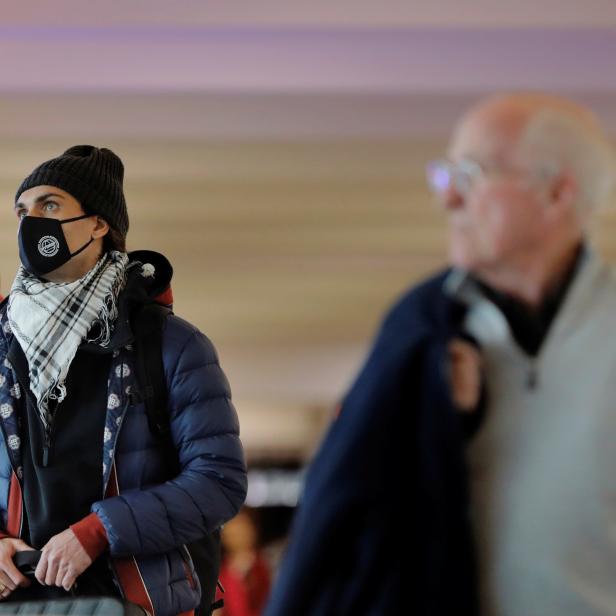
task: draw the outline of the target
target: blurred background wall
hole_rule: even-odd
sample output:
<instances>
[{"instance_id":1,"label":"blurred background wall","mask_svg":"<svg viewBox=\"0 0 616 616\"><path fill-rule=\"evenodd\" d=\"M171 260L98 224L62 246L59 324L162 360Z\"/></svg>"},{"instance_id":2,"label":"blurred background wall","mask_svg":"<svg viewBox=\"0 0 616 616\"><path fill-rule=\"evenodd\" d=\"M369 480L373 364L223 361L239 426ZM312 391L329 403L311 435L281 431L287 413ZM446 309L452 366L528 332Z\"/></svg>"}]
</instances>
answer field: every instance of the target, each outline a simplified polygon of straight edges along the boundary
<instances>
[{"instance_id":1,"label":"blurred background wall","mask_svg":"<svg viewBox=\"0 0 616 616\"><path fill-rule=\"evenodd\" d=\"M175 311L196 324L214 340L232 385L252 474L250 503L294 502L294 487L267 470L299 467L310 457L337 404L359 366L385 308L409 284L445 263L444 217L434 209L423 181L424 162L443 153L448 133L460 111L484 93L510 89L541 89L570 95L596 109L611 134L616 134L616 4L611 0L522 0L516 3L495 3L487 0L426 2L349 0L300 2L206 2L202 0L110 0L99 4L73 0L0 2L0 203L0 292L7 294L18 263L11 207L18 182L37 164L80 142L111 147L124 159L131 226L128 248L161 250L174 263ZM607 210L596 233L599 247L609 259L616 259L616 217Z\"/></svg>"}]
</instances>

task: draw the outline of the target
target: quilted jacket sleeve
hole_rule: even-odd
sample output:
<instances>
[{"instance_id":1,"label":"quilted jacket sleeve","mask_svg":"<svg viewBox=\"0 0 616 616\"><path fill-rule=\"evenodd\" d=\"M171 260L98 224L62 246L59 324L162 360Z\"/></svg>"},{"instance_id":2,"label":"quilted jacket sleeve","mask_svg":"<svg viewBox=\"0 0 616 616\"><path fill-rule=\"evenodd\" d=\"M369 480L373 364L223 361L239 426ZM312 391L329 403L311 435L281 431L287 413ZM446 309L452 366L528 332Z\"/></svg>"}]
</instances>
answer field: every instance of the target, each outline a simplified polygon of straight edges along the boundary
<instances>
[{"instance_id":1,"label":"quilted jacket sleeve","mask_svg":"<svg viewBox=\"0 0 616 616\"><path fill-rule=\"evenodd\" d=\"M173 315L168 321L163 340L163 358L168 387L172 437L178 453L181 471L174 479L142 489L124 491L118 496L105 499L94 504L92 510L99 516L106 530L112 556L145 555L168 551L182 544L194 541L234 516L243 503L247 490L246 471L237 415L231 401L229 384L219 364L216 352L211 342L198 329Z\"/></svg>"}]
</instances>

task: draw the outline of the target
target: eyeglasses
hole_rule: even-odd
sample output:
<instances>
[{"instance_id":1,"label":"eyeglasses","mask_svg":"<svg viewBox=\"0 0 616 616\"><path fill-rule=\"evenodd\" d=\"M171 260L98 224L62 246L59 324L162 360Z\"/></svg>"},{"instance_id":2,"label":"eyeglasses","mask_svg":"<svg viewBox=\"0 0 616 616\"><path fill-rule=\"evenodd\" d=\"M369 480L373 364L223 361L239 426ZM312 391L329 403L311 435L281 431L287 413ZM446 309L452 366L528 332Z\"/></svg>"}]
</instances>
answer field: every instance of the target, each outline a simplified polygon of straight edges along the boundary
<instances>
[{"instance_id":1,"label":"eyeglasses","mask_svg":"<svg viewBox=\"0 0 616 616\"><path fill-rule=\"evenodd\" d=\"M429 187L435 194L440 195L452 188L457 192L464 196L468 195L474 182L479 178L484 177L489 173L506 173L517 172L528 173L529 169L501 169L495 168L487 169L472 159L464 158L456 162L445 159L441 159L429 162L426 167L426 177ZM535 179L547 179L557 174L559 166L550 162L545 162L538 165L532 173Z\"/></svg>"},{"instance_id":2,"label":"eyeglasses","mask_svg":"<svg viewBox=\"0 0 616 616\"><path fill-rule=\"evenodd\" d=\"M467 195L471 188L474 181L485 173L480 164L470 159L462 159L454 163L446 159L439 159L428 163L426 167L426 179L431 190L436 194L441 194L452 188L463 195Z\"/></svg>"}]
</instances>

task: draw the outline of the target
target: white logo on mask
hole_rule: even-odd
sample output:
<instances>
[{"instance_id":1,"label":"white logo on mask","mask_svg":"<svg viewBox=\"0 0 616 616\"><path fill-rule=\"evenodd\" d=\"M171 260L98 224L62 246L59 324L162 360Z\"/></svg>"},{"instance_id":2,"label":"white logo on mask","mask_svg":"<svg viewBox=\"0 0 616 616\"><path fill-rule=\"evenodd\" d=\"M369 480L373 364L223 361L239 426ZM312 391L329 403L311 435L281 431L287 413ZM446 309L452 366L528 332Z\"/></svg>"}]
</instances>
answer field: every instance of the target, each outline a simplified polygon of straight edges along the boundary
<instances>
[{"instance_id":1,"label":"white logo on mask","mask_svg":"<svg viewBox=\"0 0 616 616\"><path fill-rule=\"evenodd\" d=\"M41 255L45 257L52 257L56 255L59 251L60 247L59 242L55 237L48 235L41 237L38 243L38 250Z\"/></svg>"}]
</instances>

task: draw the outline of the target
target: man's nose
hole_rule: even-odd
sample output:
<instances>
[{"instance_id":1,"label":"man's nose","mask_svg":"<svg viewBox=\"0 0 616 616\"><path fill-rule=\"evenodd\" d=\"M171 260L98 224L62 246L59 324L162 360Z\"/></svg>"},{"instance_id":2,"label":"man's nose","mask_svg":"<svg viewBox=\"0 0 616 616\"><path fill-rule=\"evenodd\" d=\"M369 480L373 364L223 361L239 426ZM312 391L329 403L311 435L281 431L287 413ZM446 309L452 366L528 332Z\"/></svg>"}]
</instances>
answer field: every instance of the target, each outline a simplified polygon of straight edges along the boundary
<instances>
[{"instance_id":1,"label":"man's nose","mask_svg":"<svg viewBox=\"0 0 616 616\"><path fill-rule=\"evenodd\" d=\"M465 203L465 197L455 185L452 183L439 195L439 200L443 208L450 211L459 209L463 207Z\"/></svg>"}]
</instances>

